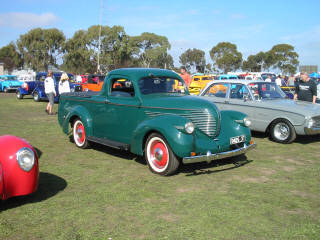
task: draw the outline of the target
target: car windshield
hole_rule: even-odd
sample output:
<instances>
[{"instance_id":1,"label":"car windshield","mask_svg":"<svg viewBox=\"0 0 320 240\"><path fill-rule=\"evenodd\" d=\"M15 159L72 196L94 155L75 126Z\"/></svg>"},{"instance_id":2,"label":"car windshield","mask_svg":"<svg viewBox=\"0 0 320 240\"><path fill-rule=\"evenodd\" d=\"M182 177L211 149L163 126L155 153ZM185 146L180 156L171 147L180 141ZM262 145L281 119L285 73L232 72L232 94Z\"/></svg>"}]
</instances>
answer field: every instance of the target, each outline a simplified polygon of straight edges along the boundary
<instances>
[{"instance_id":1,"label":"car windshield","mask_svg":"<svg viewBox=\"0 0 320 240\"><path fill-rule=\"evenodd\" d=\"M256 100L265 99L272 99L285 98L286 96L286 94L281 90L279 86L278 87L275 83L263 82L254 82L256 83L252 83L248 84L248 88L251 92Z\"/></svg>"},{"instance_id":2,"label":"car windshield","mask_svg":"<svg viewBox=\"0 0 320 240\"><path fill-rule=\"evenodd\" d=\"M15 76L6 76L1 78L4 80L9 81L16 81L17 79L17 77Z\"/></svg>"},{"instance_id":3,"label":"car windshield","mask_svg":"<svg viewBox=\"0 0 320 240\"><path fill-rule=\"evenodd\" d=\"M213 80L213 77L203 77L202 80L208 81L209 80Z\"/></svg>"},{"instance_id":4,"label":"car windshield","mask_svg":"<svg viewBox=\"0 0 320 240\"><path fill-rule=\"evenodd\" d=\"M166 93L173 94L171 93L178 94L186 94L186 89L187 89L184 82L179 79L168 77L159 77L149 76L151 77L146 77L139 80L139 88L142 94L146 95L149 94Z\"/></svg>"}]
</instances>

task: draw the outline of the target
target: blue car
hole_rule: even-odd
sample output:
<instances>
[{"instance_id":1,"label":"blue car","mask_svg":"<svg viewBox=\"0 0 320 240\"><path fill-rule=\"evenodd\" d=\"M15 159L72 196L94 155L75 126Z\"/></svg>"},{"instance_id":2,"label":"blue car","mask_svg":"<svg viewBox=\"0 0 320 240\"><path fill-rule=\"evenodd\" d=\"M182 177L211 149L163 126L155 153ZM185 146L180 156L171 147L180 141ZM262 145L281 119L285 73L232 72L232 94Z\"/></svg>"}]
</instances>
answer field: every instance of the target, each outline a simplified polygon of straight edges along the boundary
<instances>
[{"instance_id":1,"label":"blue car","mask_svg":"<svg viewBox=\"0 0 320 240\"><path fill-rule=\"evenodd\" d=\"M35 81L27 82L22 85L16 92L16 95L18 99L22 99L24 96L28 95L32 95L34 100L34 101L38 102L42 100L48 100L47 96L45 93L44 85L44 81L47 76L47 72L40 72L36 74L36 78ZM63 72L54 72L53 74L53 78L55 83L55 87L57 95L55 97L55 102L59 102L59 97L58 86L62 73ZM71 91L74 91L75 87L80 84L72 83L72 81L74 77L72 74L68 74L70 81L70 87Z\"/></svg>"},{"instance_id":2,"label":"blue car","mask_svg":"<svg viewBox=\"0 0 320 240\"><path fill-rule=\"evenodd\" d=\"M23 83L17 80L17 76L13 75L0 75L0 92L7 92L5 93L12 91L16 91Z\"/></svg>"},{"instance_id":3,"label":"blue car","mask_svg":"<svg viewBox=\"0 0 320 240\"><path fill-rule=\"evenodd\" d=\"M227 74L221 74L223 75L219 75L218 80L233 79L238 79L238 76L237 75Z\"/></svg>"}]
</instances>

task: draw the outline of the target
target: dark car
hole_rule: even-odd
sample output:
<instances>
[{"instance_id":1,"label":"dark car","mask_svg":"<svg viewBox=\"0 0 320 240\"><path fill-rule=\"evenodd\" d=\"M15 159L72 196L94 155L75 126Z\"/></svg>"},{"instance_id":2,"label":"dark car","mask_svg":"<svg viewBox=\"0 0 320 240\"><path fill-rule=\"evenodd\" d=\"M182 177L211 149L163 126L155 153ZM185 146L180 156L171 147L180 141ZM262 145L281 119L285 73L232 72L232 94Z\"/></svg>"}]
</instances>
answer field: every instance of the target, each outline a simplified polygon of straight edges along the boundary
<instances>
[{"instance_id":1,"label":"dark car","mask_svg":"<svg viewBox=\"0 0 320 240\"><path fill-rule=\"evenodd\" d=\"M23 84L16 92L16 95L18 99L22 99L24 96L28 95L32 95L35 101L37 102L43 100L48 100L46 93L45 95L44 85L44 81L47 76L47 72L38 72L36 76L36 77L35 81L28 82ZM55 97L55 102L58 102L59 100L58 86L62 73L63 72L54 72L53 75L53 80L54 78L56 92L58 93ZM70 83L70 87L71 91L74 91L75 87L76 86L80 84L78 84L73 82L74 77L72 74L68 74Z\"/></svg>"}]
</instances>

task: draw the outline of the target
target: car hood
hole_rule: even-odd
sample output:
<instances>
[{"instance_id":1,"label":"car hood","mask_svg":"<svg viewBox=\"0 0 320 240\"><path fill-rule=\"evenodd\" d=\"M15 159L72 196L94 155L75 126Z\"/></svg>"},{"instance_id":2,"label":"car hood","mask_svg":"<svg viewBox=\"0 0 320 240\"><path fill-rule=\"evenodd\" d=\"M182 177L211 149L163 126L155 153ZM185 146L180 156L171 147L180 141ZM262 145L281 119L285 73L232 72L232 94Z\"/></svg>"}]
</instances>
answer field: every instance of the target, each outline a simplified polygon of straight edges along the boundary
<instances>
[{"instance_id":1,"label":"car hood","mask_svg":"<svg viewBox=\"0 0 320 240\"><path fill-rule=\"evenodd\" d=\"M187 96L164 94L152 94L143 96L143 100L141 106L145 113L148 117L152 117L164 115L169 114L178 115L186 118L193 122L200 130L209 136L214 138L219 135L220 129L220 122L221 116L220 112L214 103L200 97L187 95Z\"/></svg>"},{"instance_id":2,"label":"car hood","mask_svg":"<svg viewBox=\"0 0 320 240\"><path fill-rule=\"evenodd\" d=\"M320 104L314 104L310 102L302 101L296 101L289 99L275 99L271 100L262 100L261 102L267 107L272 109L276 109L302 114L308 116L315 116L320 115Z\"/></svg>"},{"instance_id":3,"label":"car hood","mask_svg":"<svg viewBox=\"0 0 320 240\"><path fill-rule=\"evenodd\" d=\"M214 103L211 102L205 99L195 96L187 95L187 96L164 94L149 94L151 95L147 95L143 96L142 107L161 109L180 110L184 110L207 109L214 109L214 111L219 111Z\"/></svg>"}]
</instances>

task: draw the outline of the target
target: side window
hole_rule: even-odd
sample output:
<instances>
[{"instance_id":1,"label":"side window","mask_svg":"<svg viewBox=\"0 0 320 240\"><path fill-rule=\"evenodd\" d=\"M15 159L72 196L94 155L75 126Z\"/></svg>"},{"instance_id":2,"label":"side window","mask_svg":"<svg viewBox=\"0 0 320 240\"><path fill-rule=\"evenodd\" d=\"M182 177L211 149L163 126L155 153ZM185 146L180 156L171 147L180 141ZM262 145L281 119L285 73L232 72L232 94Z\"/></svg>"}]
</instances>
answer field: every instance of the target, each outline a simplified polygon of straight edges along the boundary
<instances>
[{"instance_id":1,"label":"side window","mask_svg":"<svg viewBox=\"0 0 320 240\"><path fill-rule=\"evenodd\" d=\"M250 96L248 91L245 85L241 84L231 84L230 97L232 99L243 99L245 96L246 98Z\"/></svg>"},{"instance_id":2,"label":"side window","mask_svg":"<svg viewBox=\"0 0 320 240\"><path fill-rule=\"evenodd\" d=\"M205 96L212 96L216 97L225 98L227 94L228 86L228 84L226 83L217 83L219 84L214 84L210 86L205 93Z\"/></svg>"},{"instance_id":3,"label":"side window","mask_svg":"<svg viewBox=\"0 0 320 240\"><path fill-rule=\"evenodd\" d=\"M111 96L118 97L134 97L135 95L134 88L132 83L130 80L122 78L121 79L117 78L111 81Z\"/></svg>"}]
</instances>

